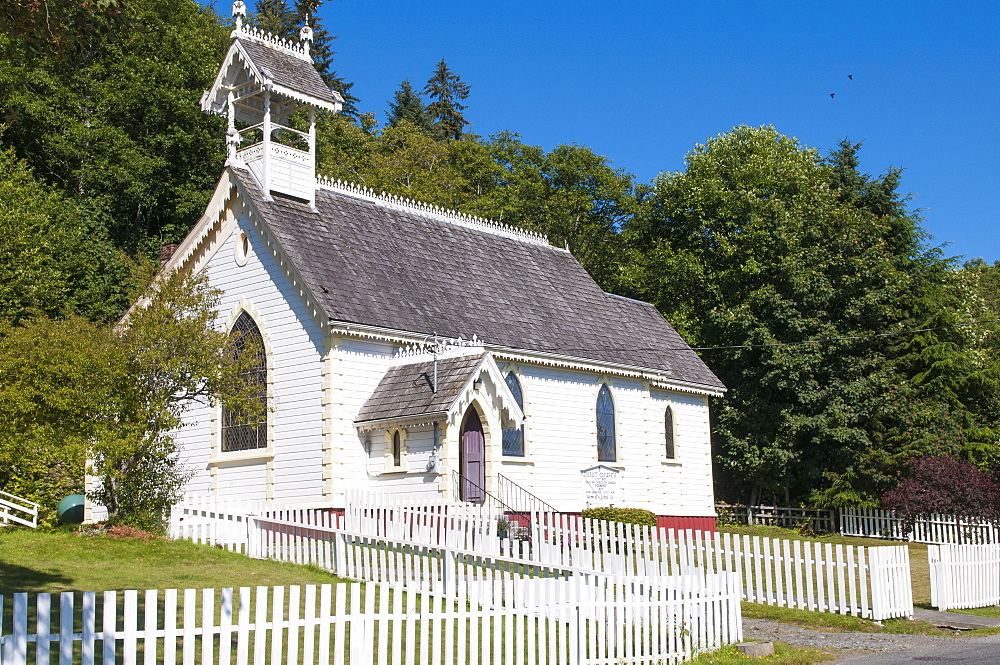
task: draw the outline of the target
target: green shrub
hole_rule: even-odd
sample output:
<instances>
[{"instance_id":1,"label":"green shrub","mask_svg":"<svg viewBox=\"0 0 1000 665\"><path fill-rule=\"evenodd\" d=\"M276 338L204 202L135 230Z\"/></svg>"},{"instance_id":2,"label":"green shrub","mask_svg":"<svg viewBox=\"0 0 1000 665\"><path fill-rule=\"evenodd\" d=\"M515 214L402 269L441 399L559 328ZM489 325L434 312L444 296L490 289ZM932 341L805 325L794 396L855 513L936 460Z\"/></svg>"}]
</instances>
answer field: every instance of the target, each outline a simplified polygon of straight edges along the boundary
<instances>
[{"instance_id":1,"label":"green shrub","mask_svg":"<svg viewBox=\"0 0 1000 665\"><path fill-rule=\"evenodd\" d=\"M649 526L656 527L656 515L652 512L647 510L634 508L601 507L583 510L581 514L583 518L609 521Z\"/></svg>"}]
</instances>

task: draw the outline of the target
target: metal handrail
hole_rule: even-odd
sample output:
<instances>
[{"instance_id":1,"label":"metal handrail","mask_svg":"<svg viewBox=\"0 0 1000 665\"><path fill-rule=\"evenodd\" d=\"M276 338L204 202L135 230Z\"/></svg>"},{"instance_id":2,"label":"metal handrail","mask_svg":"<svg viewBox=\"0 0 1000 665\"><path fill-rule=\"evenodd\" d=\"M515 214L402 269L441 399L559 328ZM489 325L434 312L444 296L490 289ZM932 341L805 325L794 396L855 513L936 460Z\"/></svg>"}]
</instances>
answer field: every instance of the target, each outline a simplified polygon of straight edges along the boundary
<instances>
[{"instance_id":1,"label":"metal handrail","mask_svg":"<svg viewBox=\"0 0 1000 665\"><path fill-rule=\"evenodd\" d=\"M511 504L519 506L518 512L557 512L555 508L549 504L511 480L502 474L498 474L498 492L503 498L505 504ZM521 507L525 505L526 503L528 507Z\"/></svg>"},{"instance_id":2,"label":"metal handrail","mask_svg":"<svg viewBox=\"0 0 1000 665\"><path fill-rule=\"evenodd\" d=\"M455 496L461 500L463 494L462 489L462 484L465 483L479 491L483 494L484 498L488 498L496 506L507 512L518 512L510 506L505 503L495 495L462 474L457 470L453 470L453 479Z\"/></svg>"}]
</instances>

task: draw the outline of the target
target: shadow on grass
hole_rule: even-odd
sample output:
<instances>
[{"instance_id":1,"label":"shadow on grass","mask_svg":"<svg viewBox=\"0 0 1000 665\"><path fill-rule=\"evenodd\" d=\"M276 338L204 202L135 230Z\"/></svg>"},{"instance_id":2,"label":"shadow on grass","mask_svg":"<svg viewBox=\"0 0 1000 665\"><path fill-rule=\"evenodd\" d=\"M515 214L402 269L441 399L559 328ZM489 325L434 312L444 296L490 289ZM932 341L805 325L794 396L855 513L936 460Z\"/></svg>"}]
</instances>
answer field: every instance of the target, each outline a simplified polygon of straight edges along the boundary
<instances>
[{"instance_id":1,"label":"shadow on grass","mask_svg":"<svg viewBox=\"0 0 1000 665\"><path fill-rule=\"evenodd\" d=\"M6 595L18 592L35 592L41 589L45 589L47 585L56 583L61 584L69 584L73 579L60 574L47 572L0 561L0 595Z\"/></svg>"}]
</instances>

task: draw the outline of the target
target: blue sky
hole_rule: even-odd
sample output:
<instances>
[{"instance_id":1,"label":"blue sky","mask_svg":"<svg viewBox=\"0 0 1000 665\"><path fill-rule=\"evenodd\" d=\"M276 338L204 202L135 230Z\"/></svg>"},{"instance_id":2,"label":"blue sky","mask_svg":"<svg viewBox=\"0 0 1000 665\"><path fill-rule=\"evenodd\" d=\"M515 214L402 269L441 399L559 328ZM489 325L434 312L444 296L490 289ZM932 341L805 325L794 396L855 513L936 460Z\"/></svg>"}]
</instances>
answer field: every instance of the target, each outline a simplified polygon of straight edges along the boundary
<instances>
[{"instance_id":1,"label":"blue sky","mask_svg":"<svg viewBox=\"0 0 1000 665\"><path fill-rule=\"evenodd\" d=\"M583 143L646 182L662 171L681 170L690 147L739 124L768 125L826 153L842 138L863 142L862 169L877 174L894 165L905 168L902 191L914 193L913 206L921 209L934 244L949 243L946 254L1000 259L1000 2L814 2L767 2L538 0L534 2L327 0L320 13L325 27L337 36L337 71L354 85L364 111L375 111L383 122L386 103L404 77L421 87L441 57L472 87L467 115L479 135L512 129L527 142L549 148L561 143Z\"/></svg>"}]
</instances>

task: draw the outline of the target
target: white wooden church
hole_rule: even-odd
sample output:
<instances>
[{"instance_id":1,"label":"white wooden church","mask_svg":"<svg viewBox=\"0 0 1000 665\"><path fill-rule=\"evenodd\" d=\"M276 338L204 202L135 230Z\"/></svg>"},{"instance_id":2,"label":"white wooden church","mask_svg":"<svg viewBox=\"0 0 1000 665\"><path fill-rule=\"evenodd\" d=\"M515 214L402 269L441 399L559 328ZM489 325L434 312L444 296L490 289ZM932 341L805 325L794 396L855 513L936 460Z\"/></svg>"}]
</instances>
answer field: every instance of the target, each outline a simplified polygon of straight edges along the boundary
<instances>
[{"instance_id":1,"label":"white wooden church","mask_svg":"<svg viewBox=\"0 0 1000 665\"><path fill-rule=\"evenodd\" d=\"M238 2L232 43L212 88L203 95L203 111L228 116L228 162L207 210L164 268L201 270L224 293L217 325L261 339L263 351L256 374L269 410L264 421L247 425L218 405L192 411L178 437L185 463L196 472L185 491L220 498L270 499L302 507L343 508L346 490L359 489L411 498L477 502L496 500L516 511L545 504L565 513L602 505L651 509L663 526L713 529L714 518L708 402L726 389L652 305L603 292L570 253L534 233L315 177L315 112L338 112L342 99L324 85L309 56L310 28L303 28L299 44L280 40L242 25L242 3ZM291 114L308 118L308 130L289 127Z\"/></svg>"}]
</instances>

